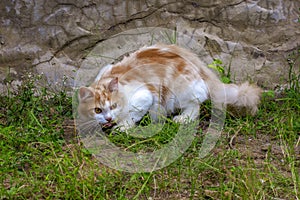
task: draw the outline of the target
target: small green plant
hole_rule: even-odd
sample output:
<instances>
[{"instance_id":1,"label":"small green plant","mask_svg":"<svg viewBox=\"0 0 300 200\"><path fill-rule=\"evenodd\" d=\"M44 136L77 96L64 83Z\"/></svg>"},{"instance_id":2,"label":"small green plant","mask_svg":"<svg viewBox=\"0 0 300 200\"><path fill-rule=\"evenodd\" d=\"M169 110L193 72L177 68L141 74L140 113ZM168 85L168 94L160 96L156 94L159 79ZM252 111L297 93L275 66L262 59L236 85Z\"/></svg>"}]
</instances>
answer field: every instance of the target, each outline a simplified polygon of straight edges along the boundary
<instances>
[{"instance_id":1,"label":"small green plant","mask_svg":"<svg viewBox=\"0 0 300 200\"><path fill-rule=\"evenodd\" d=\"M300 91L300 64L299 66L300 60L300 49L298 49L290 54L287 60L288 61L289 69L289 85L290 89L294 90L294 91L299 93Z\"/></svg>"},{"instance_id":2,"label":"small green plant","mask_svg":"<svg viewBox=\"0 0 300 200\"><path fill-rule=\"evenodd\" d=\"M219 59L214 59L212 63L208 65L208 67L213 69L217 71L219 74L222 82L227 84L232 82L230 78L230 67L227 73L225 73L225 66L224 66L222 61Z\"/></svg>"},{"instance_id":3,"label":"small green plant","mask_svg":"<svg viewBox=\"0 0 300 200\"><path fill-rule=\"evenodd\" d=\"M39 83L44 78L43 75L33 75L32 73L28 73L24 75L21 85L20 83L17 87L12 87L12 81L6 83L8 94L1 96L1 100L3 113L0 118L7 125L19 123L22 127L23 126L36 122L40 127L40 123L38 119L43 118L42 120L47 120L51 121L58 118L53 117L56 115L65 115L69 116L73 113L70 112L70 106L71 98L66 95L66 90L65 92L63 88L60 92L53 92L49 90L46 86L42 87L39 87Z\"/></svg>"},{"instance_id":4,"label":"small green plant","mask_svg":"<svg viewBox=\"0 0 300 200\"><path fill-rule=\"evenodd\" d=\"M170 43L171 44L177 44L177 31L175 27L174 31L172 31L171 35L167 32L169 31L166 31L164 32L166 37Z\"/></svg>"}]
</instances>

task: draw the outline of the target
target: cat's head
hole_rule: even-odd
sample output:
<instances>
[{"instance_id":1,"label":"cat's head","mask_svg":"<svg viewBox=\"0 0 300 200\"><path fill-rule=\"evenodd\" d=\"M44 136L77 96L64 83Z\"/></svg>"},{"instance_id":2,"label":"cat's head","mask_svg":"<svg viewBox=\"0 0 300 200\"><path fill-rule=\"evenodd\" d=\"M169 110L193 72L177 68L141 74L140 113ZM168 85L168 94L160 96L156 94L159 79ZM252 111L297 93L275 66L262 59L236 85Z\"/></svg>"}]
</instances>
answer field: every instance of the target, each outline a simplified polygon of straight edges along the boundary
<instances>
[{"instance_id":1,"label":"cat's head","mask_svg":"<svg viewBox=\"0 0 300 200\"><path fill-rule=\"evenodd\" d=\"M89 87L81 87L78 92L78 97L79 101L78 110L79 117L85 121L90 120L94 120L101 124L104 127L110 127L116 123L117 123L119 115L124 107L124 102L122 97L122 93L119 91L119 87L118 78L113 78L111 79L107 79L101 80L93 84Z\"/></svg>"}]
</instances>

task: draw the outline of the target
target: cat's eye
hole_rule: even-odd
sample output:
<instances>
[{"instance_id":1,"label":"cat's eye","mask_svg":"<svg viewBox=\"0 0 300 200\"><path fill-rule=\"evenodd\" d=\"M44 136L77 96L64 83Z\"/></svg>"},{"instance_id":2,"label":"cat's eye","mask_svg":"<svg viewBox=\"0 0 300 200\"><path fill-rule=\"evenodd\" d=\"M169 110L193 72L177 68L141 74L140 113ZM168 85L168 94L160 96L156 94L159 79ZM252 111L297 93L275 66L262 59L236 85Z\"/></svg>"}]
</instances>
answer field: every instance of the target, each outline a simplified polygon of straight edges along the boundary
<instances>
[{"instance_id":1,"label":"cat's eye","mask_svg":"<svg viewBox=\"0 0 300 200\"><path fill-rule=\"evenodd\" d=\"M115 103L111 105L110 108L111 110L116 108L117 107L117 103Z\"/></svg>"},{"instance_id":2,"label":"cat's eye","mask_svg":"<svg viewBox=\"0 0 300 200\"><path fill-rule=\"evenodd\" d=\"M97 106L94 110L96 114L98 114L102 113L102 109L98 107Z\"/></svg>"}]
</instances>

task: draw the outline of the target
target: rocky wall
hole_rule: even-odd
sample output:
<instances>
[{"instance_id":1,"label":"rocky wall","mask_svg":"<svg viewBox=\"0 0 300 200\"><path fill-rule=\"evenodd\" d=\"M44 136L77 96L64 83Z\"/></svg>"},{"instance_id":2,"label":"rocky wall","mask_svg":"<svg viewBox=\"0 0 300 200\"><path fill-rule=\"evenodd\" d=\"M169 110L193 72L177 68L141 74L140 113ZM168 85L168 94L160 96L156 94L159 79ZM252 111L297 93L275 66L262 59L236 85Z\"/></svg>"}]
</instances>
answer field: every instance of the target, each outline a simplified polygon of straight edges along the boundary
<instances>
[{"instance_id":1,"label":"rocky wall","mask_svg":"<svg viewBox=\"0 0 300 200\"><path fill-rule=\"evenodd\" d=\"M74 83L74 77L92 50L117 34L129 30L148 27L158 27L167 28L175 31L197 43L190 48L195 52L208 64L215 58L222 60L227 69L230 68L232 78L237 82L244 80L250 80L256 82L263 87L272 89L279 85L287 83L289 68L287 61L288 55L300 48L300 27L299 16L300 0L207 0L195 1L165 0L161 1L153 0L126 1L108 0L9 0L0 2L0 91L4 92L8 81L8 77L16 83L20 83L22 75L29 71L46 74L47 82L57 86L63 83L71 87ZM133 39L132 46L137 47L144 44L139 39L138 46ZM117 46L122 49L122 42ZM150 41L145 41L146 46Z\"/></svg>"}]
</instances>

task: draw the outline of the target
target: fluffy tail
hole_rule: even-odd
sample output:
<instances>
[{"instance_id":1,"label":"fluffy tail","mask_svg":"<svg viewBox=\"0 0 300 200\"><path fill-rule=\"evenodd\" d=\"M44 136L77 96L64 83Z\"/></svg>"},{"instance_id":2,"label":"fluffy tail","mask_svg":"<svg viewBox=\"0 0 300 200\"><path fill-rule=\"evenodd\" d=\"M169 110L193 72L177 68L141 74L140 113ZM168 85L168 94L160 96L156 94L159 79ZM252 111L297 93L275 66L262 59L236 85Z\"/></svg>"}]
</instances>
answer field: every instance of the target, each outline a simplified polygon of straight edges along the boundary
<instances>
[{"instance_id":1,"label":"fluffy tail","mask_svg":"<svg viewBox=\"0 0 300 200\"><path fill-rule=\"evenodd\" d=\"M238 110L241 110L246 108L246 111L253 115L257 112L258 108L257 107L260 101L261 93L262 93L262 89L254 85L251 85L247 82L240 85L232 84L222 84L217 89L215 85L215 87L210 89L211 98L214 102L219 103L225 104Z\"/></svg>"}]
</instances>

